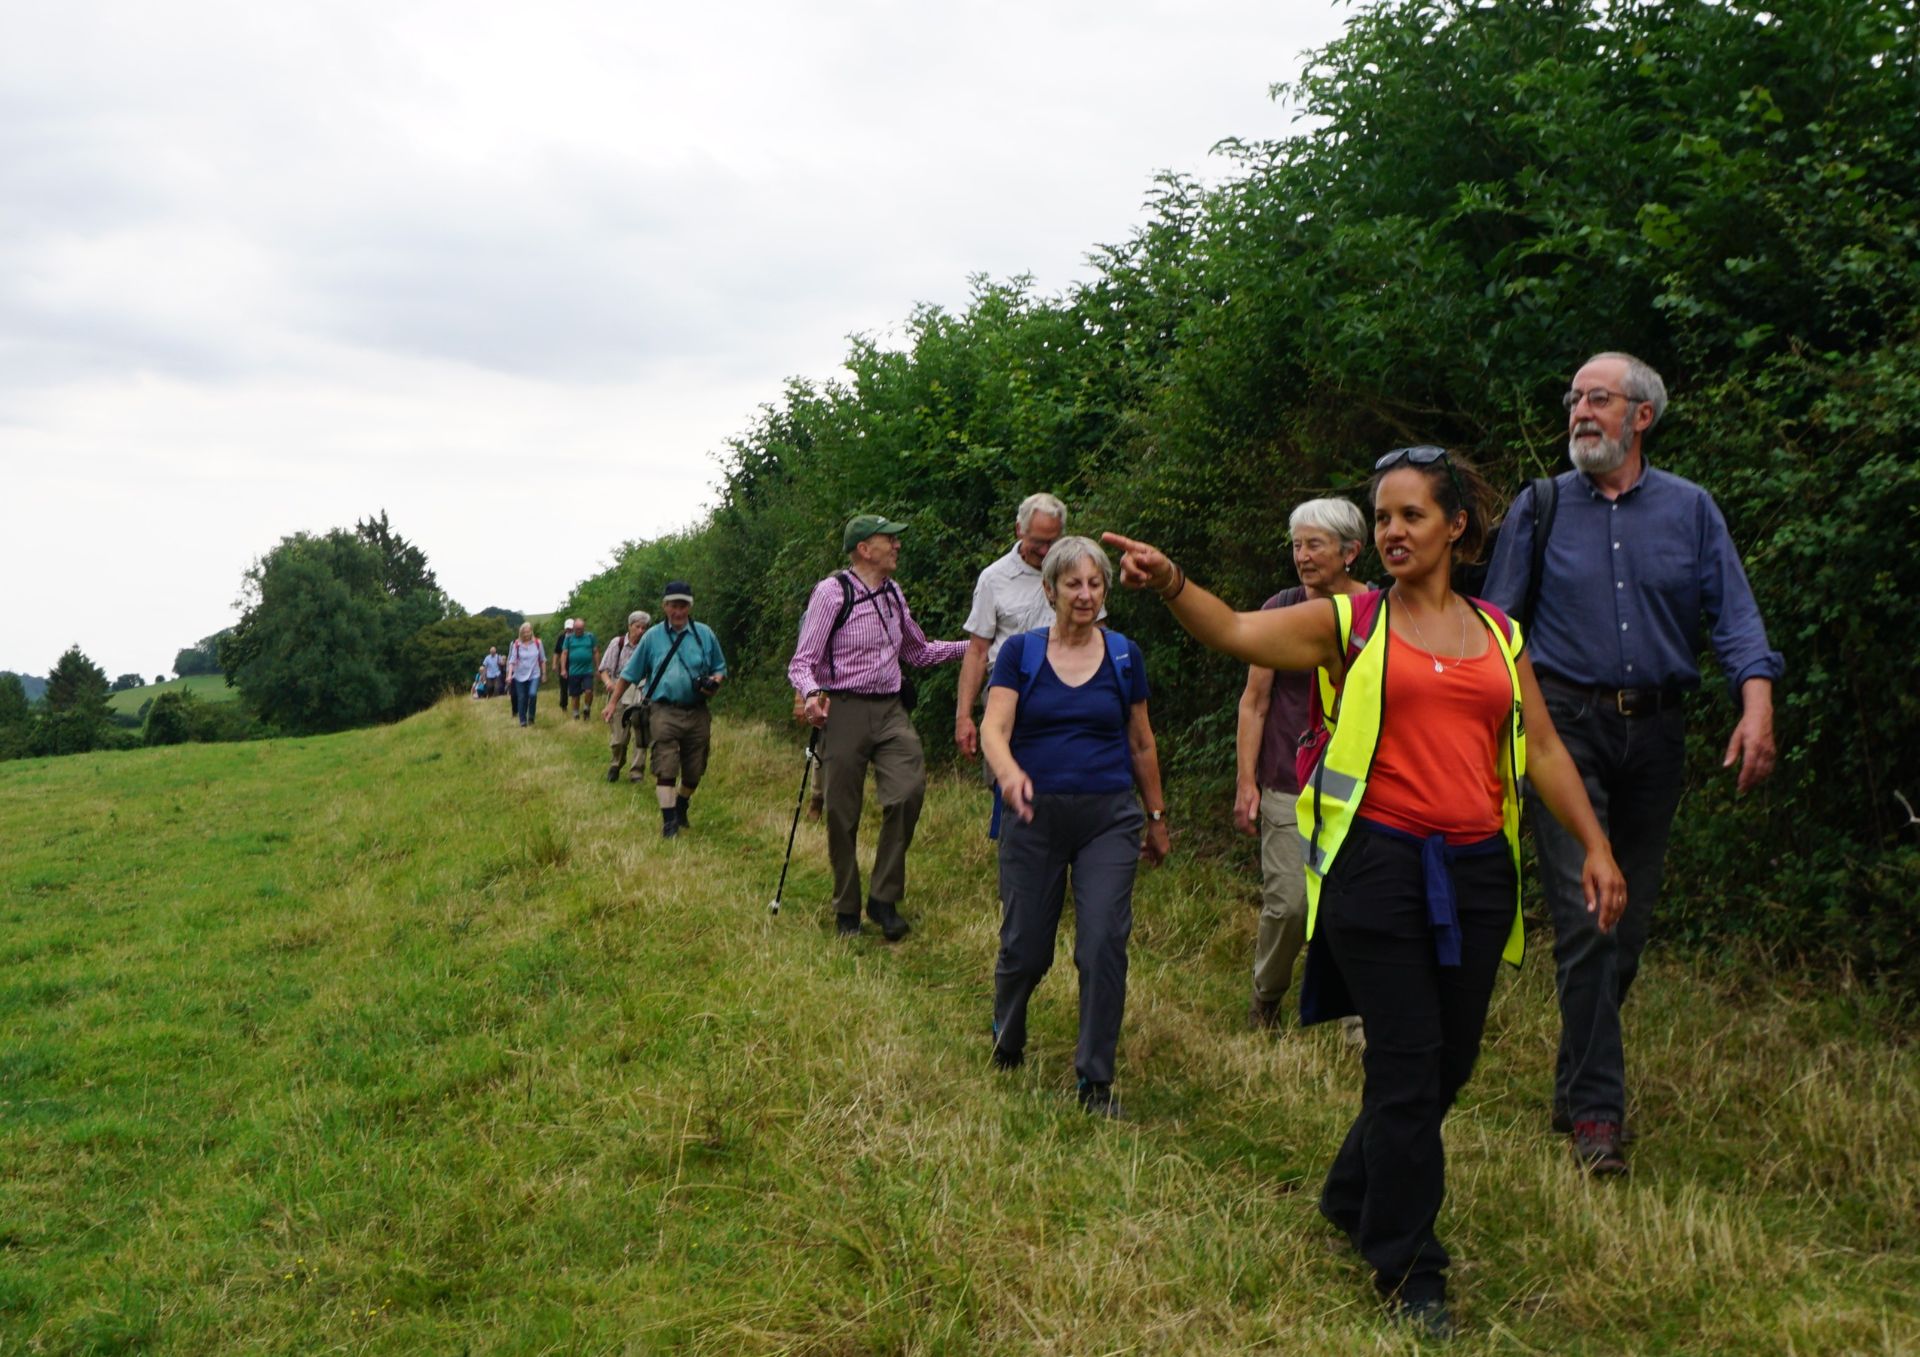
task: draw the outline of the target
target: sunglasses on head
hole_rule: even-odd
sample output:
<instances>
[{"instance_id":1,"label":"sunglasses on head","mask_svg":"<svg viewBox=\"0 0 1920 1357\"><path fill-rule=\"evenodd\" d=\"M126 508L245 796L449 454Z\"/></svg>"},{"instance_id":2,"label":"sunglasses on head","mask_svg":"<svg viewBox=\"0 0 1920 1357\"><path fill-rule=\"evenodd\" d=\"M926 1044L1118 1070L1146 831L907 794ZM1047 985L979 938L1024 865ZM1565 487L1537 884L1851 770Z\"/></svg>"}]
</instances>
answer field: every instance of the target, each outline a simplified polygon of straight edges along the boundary
<instances>
[{"instance_id":1,"label":"sunglasses on head","mask_svg":"<svg viewBox=\"0 0 1920 1357\"><path fill-rule=\"evenodd\" d=\"M1420 445L1395 449L1382 455L1375 463L1375 471L1384 471L1404 461L1421 466L1429 465L1435 462L1447 462L1451 470L1447 449L1433 445Z\"/></svg>"},{"instance_id":2,"label":"sunglasses on head","mask_svg":"<svg viewBox=\"0 0 1920 1357\"><path fill-rule=\"evenodd\" d=\"M1434 445L1419 445L1391 450L1380 457L1375 464L1376 473L1384 472L1404 462L1413 466L1426 467L1438 462L1444 466L1455 493L1462 504L1466 504L1467 496L1456 473L1447 449Z\"/></svg>"}]
</instances>

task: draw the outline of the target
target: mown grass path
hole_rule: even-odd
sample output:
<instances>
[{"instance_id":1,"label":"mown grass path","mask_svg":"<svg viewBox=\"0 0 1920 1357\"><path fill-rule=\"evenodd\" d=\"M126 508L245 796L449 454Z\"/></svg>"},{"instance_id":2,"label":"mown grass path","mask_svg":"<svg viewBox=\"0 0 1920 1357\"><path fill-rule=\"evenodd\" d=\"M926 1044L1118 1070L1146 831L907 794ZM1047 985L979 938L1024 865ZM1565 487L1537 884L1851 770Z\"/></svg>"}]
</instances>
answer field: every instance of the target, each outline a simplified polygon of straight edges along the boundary
<instances>
[{"instance_id":1,"label":"mown grass path","mask_svg":"<svg viewBox=\"0 0 1920 1357\"><path fill-rule=\"evenodd\" d=\"M986 1034L997 907L979 788L957 777L936 783L911 864L908 941L832 938L821 831L803 824L781 918L766 914L799 778L797 735L726 721L687 836L663 844L650 795L603 782L603 728L555 720L523 732L497 702L451 701L400 726L332 737L29 761L0 771L0 1353L1367 1352L1412 1350L1379 1322L1361 1266L1315 1217L1313 1191L1357 1100L1358 1064L1330 1031L1262 1038L1240 1030L1254 912L1251 862L1181 855L1142 884L1120 1071L1129 1122L1095 1125L1071 1107L1074 978L1067 952L1040 993L1028 1065L1010 1077L989 1071ZM1920 1066L1908 1037L1874 1028L1850 1005L1657 951L1635 997L1630 1038L1642 1133L1631 1183L1595 1186L1577 1176L1544 1124L1554 1026L1544 937L1522 973L1501 983L1482 1064L1448 1130L1451 1193L1444 1217L1464 1352L1900 1353L1920 1348Z\"/></svg>"}]
</instances>

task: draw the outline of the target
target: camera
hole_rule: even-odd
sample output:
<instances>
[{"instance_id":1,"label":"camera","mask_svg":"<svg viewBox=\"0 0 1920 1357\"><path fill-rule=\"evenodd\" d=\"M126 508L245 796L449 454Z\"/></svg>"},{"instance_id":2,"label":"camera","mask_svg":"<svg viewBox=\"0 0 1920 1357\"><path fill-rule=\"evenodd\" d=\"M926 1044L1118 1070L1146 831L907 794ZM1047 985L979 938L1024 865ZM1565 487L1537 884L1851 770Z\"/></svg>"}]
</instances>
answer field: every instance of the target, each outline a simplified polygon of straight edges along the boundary
<instances>
[{"instance_id":1,"label":"camera","mask_svg":"<svg viewBox=\"0 0 1920 1357\"><path fill-rule=\"evenodd\" d=\"M702 698L711 697L717 690L720 685L719 677L708 675L696 680L694 686Z\"/></svg>"}]
</instances>

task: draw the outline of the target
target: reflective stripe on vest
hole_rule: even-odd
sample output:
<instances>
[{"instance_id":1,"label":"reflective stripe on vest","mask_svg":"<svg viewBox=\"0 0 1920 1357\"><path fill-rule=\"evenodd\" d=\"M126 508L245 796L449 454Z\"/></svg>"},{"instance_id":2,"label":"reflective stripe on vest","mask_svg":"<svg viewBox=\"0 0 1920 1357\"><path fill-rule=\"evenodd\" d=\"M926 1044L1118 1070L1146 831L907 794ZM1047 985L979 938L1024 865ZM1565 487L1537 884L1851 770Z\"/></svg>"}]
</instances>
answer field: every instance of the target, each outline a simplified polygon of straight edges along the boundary
<instances>
[{"instance_id":1,"label":"reflective stripe on vest","mask_svg":"<svg viewBox=\"0 0 1920 1357\"><path fill-rule=\"evenodd\" d=\"M1340 684L1338 720L1309 784L1301 789L1296 803L1307 889L1307 937L1314 935L1321 887L1348 836L1364 795L1382 724L1390 597L1382 596L1372 630ZM1519 888L1519 783L1526 766L1524 723L1516 657L1522 644L1518 624L1508 620L1511 635L1476 601L1469 601L1489 631L1508 672L1513 699L1500 770L1502 789L1502 827L1516 875L1515 914L1502 957L1517 967L1525 952ZM1351 635L1351 599L1343 594L1334 598L1341 637Z\"/></svg>"}]
</instances>

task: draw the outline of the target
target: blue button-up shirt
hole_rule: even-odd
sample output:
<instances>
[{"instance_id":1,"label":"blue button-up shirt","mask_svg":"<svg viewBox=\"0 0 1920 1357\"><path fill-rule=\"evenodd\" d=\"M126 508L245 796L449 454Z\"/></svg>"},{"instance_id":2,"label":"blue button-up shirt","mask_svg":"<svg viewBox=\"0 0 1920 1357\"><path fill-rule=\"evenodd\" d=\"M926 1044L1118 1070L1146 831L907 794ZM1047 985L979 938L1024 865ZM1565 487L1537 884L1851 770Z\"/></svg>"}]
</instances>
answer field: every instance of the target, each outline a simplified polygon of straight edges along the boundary
<instances>
[{"instance_id":1,"label":"blue button-up shirt","mask_svg":"<svg viewBox=\"0 0 1920 1357\"><path fill-rule=\"evenodd\" d=\"M1609 501L1585 474L1572 469L1557 476L1558 502L1547 544L1537 608L1526 643L1536 669L1570 682L1606 688L1698 687L1701 680L1694 653L1704 624L1717 659L1736 693L1747 678L1779 679L1785 670L1782 654L1770 648L1748 580L1720 512L1708 492L1691 482L1647 465L1631 488ZM1533 552L1534 504L1530 487L1517 498L1501 530L1485 585L1487 598L1510 613L1519 607L1526 593Z\"/></svg>"},{"instance_id":2,"label":"blue button-up shirt","mask_svg":"<svg viewBox=\"0 0 1920 1357\"><path fill-rule=\"evenodd\" d=\"M689 621L690 635L674 631L666 621L649 628L622 668L621 677L645 692L657 671L660 679L651 694L653 700L688 706L700 699L694 681L705 676L727 673L725 657L711 628L698 621ZM661 668L671 650L673 661ZM676 650L674 641L684 635Z\"/></svg>"}]
</instances>

